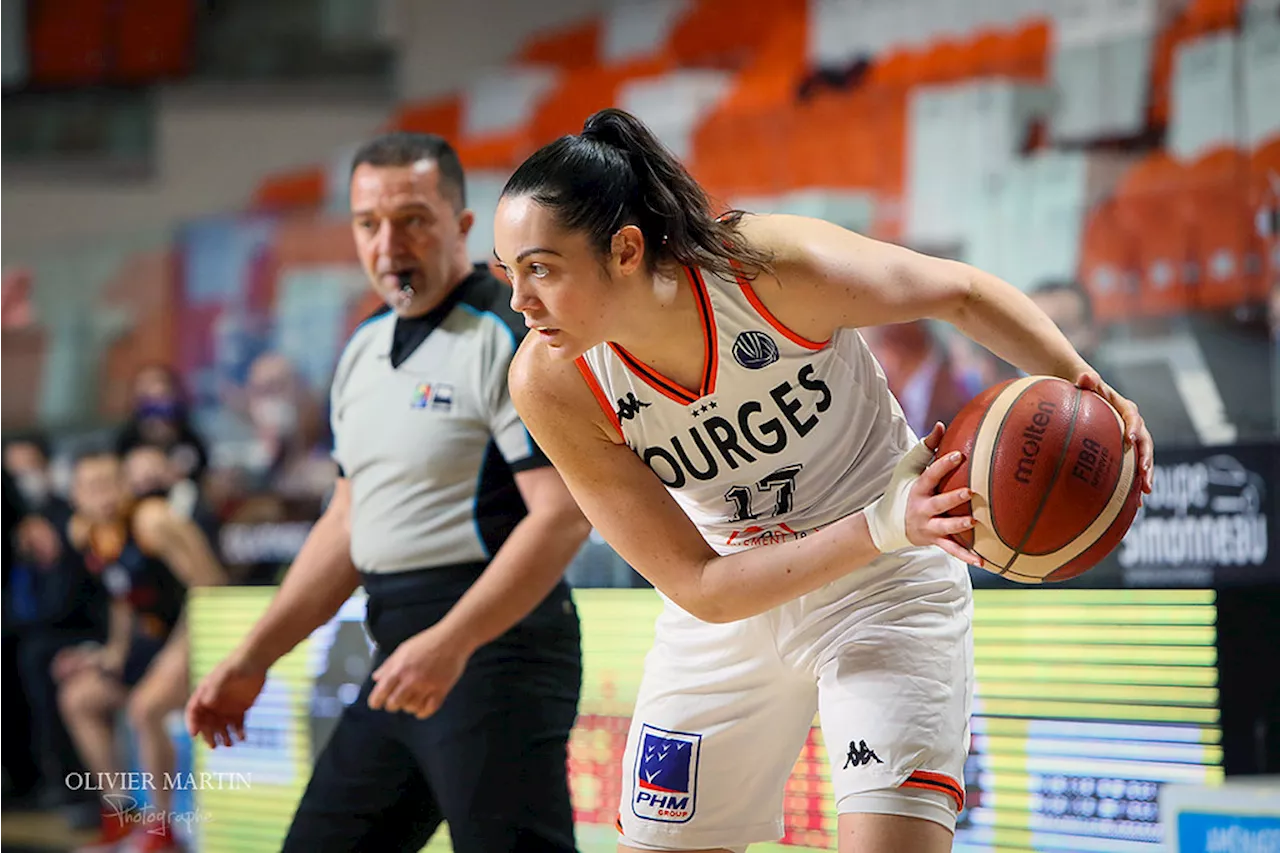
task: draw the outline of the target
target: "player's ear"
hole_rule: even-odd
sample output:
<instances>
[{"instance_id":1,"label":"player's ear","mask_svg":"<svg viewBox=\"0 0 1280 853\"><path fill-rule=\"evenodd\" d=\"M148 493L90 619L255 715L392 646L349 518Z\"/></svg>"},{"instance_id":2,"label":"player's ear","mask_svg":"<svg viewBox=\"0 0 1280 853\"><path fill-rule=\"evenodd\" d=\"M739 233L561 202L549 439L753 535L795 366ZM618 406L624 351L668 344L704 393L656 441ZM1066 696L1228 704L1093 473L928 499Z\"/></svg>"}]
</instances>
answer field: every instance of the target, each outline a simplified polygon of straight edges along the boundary
<instances>
[{"instance_id":1,"label":"player's ear","mask_svg":"<svg viewBox=\"0 0 1280 853\"><path fill-rule=\"evenodd\" d=\"M614 233L611 242L611 255L619 273L623 275L629 275L637 271L644 264L645 243L643 233L638 226L629 224L624 226Z\"/></svg>"}]
</instances>

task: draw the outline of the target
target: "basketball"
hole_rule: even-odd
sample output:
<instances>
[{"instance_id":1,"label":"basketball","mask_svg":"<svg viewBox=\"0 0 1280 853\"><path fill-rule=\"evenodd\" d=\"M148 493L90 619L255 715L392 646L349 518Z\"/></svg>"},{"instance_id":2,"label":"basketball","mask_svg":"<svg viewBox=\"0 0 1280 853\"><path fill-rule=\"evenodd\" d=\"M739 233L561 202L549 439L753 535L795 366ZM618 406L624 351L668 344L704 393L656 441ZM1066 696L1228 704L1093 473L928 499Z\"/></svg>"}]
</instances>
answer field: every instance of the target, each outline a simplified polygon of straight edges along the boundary
<instances>
[{"instance_id":1,"label":"basketball","mask_svg":"<svg viewBox=\"0 0 1280 853\"><path fill-rule=\"evenodd\" d=\"M963 462L943 479L938 492L969 486L974 498L950 511L950 515L974 515L975 527L953 538L983 558L987 570L1018 583L1035 584L1068 580L1092 568L1116 547L1133 522L1142 492L1135 447L1125 445L1122 417L1103 397L1057 377L1031 376L996 384L969 402L953 419L938 450L938 456L957 450L964 454Z\"/></svg>"}]
</instances>

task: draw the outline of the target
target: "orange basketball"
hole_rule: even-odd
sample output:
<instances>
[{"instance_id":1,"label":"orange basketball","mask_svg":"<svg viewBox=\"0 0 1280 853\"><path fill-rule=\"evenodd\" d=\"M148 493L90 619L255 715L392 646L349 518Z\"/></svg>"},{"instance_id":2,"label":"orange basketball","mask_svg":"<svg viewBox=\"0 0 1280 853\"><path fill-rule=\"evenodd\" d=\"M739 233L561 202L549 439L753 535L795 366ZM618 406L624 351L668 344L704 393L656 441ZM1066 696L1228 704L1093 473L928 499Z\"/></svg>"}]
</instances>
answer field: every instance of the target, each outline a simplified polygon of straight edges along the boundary
<instances>
[{"instance_id":1,"label":"orange basketball","mask_svg":"<svg viewBox=\"0 0 1280 853\"><path fill-rule=\"evenodd\" d=\"M1000 383L984 391L961 410L948 428L937 454L960 450L965 460L940 483L939 492L968 486L975 497L949 514L975 516L976 527L954 538L983 558L989 571L1014 581L1030 584L1068 580L1092 568L1115 548L1131 525L1138 508L1140 489L1135 447L1125 445L1122 418L1106 400L1061 378L1033 375Z\"/></svg>"}]
</instances>

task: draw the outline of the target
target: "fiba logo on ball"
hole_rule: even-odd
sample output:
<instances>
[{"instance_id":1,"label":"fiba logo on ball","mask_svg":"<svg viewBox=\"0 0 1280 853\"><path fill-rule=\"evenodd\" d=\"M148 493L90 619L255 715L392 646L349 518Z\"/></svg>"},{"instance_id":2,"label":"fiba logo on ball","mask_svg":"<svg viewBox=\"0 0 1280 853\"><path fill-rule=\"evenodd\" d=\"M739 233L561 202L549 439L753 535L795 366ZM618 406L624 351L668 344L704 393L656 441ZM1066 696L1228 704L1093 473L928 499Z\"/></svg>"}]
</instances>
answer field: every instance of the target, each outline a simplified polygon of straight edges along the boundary
<instances>
[{"instance_id":1,"label":"fiba logo on ball","mask_svg":"<svg viewBox=\"0 0 1280 853\"><path fill-rule=\"evenodd\" d=\"M770 365L779 360L780 354L777 345L770 336L762 332L754 330L743 331L738 335L733 345L732 350L735 360L742 366L748 369L761 369Z\"/></svg>"}]
</instances>

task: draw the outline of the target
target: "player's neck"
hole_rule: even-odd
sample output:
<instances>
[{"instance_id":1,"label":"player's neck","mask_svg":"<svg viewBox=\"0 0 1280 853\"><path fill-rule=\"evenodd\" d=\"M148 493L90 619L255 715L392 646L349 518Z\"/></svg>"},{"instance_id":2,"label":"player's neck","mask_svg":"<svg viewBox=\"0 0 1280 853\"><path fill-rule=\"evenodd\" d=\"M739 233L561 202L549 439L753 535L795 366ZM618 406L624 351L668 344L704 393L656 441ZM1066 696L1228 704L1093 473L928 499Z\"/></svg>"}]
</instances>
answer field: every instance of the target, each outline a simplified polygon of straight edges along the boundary
<instances>
[{"instance_id":1,"label":"player's neck","mask_svg":"<svg viewBox=\"0 0 1280 853\"><path fill-rule=\"evenodd\" d=\"M696 383L701 375L705 353L703 326L692 289L686 277L678 273L652 275L647 286L640 283L626 289L634 295L617 315L619 326L610 340L627 350L631 355L680 384Z\"/></svg>"}]
</instances>

